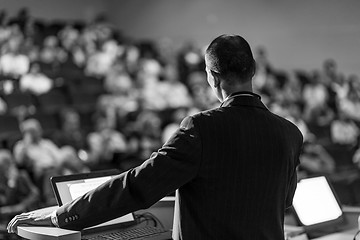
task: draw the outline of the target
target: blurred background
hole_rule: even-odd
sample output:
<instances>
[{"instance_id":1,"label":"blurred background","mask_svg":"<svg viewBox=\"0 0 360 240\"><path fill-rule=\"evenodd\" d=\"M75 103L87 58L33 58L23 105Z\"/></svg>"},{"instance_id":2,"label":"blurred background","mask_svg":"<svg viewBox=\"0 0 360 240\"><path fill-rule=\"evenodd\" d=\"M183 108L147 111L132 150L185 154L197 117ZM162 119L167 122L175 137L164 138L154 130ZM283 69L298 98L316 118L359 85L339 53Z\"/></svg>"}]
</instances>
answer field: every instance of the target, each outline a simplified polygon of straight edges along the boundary
<instances>
[{"instance_id":1,"label":"blurred background","mask_svg":"<svg viewBox=\"0 0 360 240\"><path fill-rule=\"evenodd\" d=\"M112 168L124 171L143 162L169 138L185 116L220 105L207 84L203 56L207 44L218 35L225 33L240 34L249 41L257 62L257 71L253 81L255 92L260 94L268 108L296 124L304 135L304 147L298 174L299 178L325 174L333 185L343 205L360 206L360 130L360 32L359 1L353 0L340 1L332 0L300 1L270 0L182 0L120 0L78 0L48 1L2 0L0 11L0 205L1 239L16 238L5 234L5 224L16 214L37 208L56 204L49 182L49 176L84 172Z\"/></svg>"}]
</instances>

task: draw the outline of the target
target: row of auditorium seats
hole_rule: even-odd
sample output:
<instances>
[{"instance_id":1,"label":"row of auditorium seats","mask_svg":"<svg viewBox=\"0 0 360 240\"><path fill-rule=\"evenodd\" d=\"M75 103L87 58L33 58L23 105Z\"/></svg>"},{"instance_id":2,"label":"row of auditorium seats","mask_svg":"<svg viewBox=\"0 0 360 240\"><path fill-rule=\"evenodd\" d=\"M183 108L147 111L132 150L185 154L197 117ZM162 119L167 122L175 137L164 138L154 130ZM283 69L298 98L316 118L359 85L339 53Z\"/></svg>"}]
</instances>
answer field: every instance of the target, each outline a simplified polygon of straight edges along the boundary
<instances>
[{"instance_id":1,"label":"row of auditorium seats","mask_svg":"<svg viewBox=\"0 0 360 240\"><path fill-rule=\"evenodd\" d=\"M56 113L61 109L67 106L71 106L76 109L80 111L90 111L94 109L96 104L97 99L99 95L98 93L93 93L86 91L81 91L81 90L74 92L65 91L57 88L52 90L48 92L37 96L29 93L16 92L6 95L2 96L7 106L7 113L11 115L17 108L22 106L27 107L35 107L37 110L37 112L48 113Z\"/></svg>"},{"instance_id":2,"label":"row of auditorium seats","mask_svg":"<svg viewBox=\"0 0 360 240\"><path fill-rule=\"evenodd\" d=\"M9 112L14 108L24 105L25 106L29 106L33 105L43 111L48 112L56 111L60 107L67 104L71 104L80 108L93 106L97 96L105 92L103 80L96 78L83 76L85 77L69 78L58 77L54 82L55 88L50 91L50 92L36 96L32 94L20 91L16 86L14 92L7 94L2 92L1 96L7 105ZM18 79L12 79L14 86L18 85Z\"/></svg>"},{"instance_id":3,"label":"row of auditorium seats","mask_svg":"<svg viewBox=\"0 0 360 240\"><path fill-rule=\"evenodd\" d=\"M19 126L18 117L11 115L4 115L0 117L0 148L12 149L17 141L21 138L21 134ZM62 121L59 112L55 113L36 113L32 115L28 116L29 117L37 119L40 123L43 130L43 134L45 138L50 138L57 131L61 131L61 127ZM82 130L86 133L90 132L94 130L94 126L92 118L93 112L87 111L89 112L79 112L80 118L80 122Z\"/></svg>"},{"instance_id":4,"label":"row of auditorium seats","mask_svg":"<svg viewBox=\"0 0 360 240\"><path fill-rule=\"evenodd\" d=\"M6 104L7 108L5 115L0 115L0 147L11 149L16 141L21 138L18 115L21 108L26 109L28 116L38 119L42 126L45 138L61 128L61 123L60 114L61 110L69 107L75 109L80 115L80 119L82 128L86 133L93 130L92 114L95 112L98 97L105 92L103 85L103 80L86 76L81 77L77 76L76 78L66 78L58 77L56 87L52 89L48 92L40 95L35 95L28 92L22 92L18 89L8 95L2 92L0 96ZM12 79L13 83L18 83L18 79Z\"/></svg>"},{"instance_id":5,"label":"row of auditorium seats","mask_svg":"<svg viewBox=\"0 0 360 240\"><path fill-rule=\"evenodd\" d=\"M92 77L81 74L73 74L68 68L66 71L60 72L56 71L51 74L46 74L49 78L53 80L55 86L61 86L67 88L72 91L78 91L78 90L87 92L92 93L101 93L105 92L104 85L104 80L101 78ZM20 79L9 76L0 75L0 83L3 83L5 81L11 81L14 87L15 91L19 89L19 83Z\"/></svg>"}]
</instances>

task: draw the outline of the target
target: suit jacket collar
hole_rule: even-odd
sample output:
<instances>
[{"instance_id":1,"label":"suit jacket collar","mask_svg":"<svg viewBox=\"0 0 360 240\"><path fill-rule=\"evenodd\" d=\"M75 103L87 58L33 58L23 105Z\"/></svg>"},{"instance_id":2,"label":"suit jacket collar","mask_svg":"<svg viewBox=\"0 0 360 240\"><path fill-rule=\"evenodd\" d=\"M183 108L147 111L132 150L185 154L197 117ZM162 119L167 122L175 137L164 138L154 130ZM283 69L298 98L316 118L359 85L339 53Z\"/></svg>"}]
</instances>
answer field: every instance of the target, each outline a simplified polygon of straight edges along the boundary
<instances>
[{"instance_id":1,"label":"suit jacket collar","mask_svg":"<svg viewBox=\"0 0 360 240\"><path fill-rule=\"evenodd\" d=\"M240 92L236 92L229 95L220 106L221 107L241 106L246 106L257 107L267 109L267 108L261 101L261 97L258 95L254 93L246 91L242 91Z\"/></svg>"}]
</instances>

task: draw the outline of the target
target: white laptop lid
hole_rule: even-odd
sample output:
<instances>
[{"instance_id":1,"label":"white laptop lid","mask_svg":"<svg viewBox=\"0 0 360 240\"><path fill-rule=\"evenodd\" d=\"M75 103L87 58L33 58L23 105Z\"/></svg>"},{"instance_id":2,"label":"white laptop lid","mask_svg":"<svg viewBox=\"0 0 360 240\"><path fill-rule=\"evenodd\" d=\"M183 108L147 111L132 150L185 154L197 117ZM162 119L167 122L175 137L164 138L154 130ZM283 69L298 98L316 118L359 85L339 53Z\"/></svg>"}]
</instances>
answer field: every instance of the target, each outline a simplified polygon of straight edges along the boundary
<instances>
[{"instance_id":1,"label":"white laptop lid","mask_svg":"<svg viewBox=\"0 0 360 240\"><path fill-rule=\"evenodd\" d=\"M55 196L59 206L60 206L77 198L94 189L109 180L117 176L120 172L117 170L106 170L104 171L98 171L87 173L59 176L52 177L50 180ZM131 213L118 218L117 218L101 224L87 228L87 229L91 229L101 227L106 227L114 225L126 225L135 224L135 220L134 215Z\"/></svg>"},{"instance_id":2,"label":"white laptop lid","mask_svg":"<svg viewBox=\"0 0 360 240\"><path fill-rule=\"evenodd\" d=\"M315 226L319 226L323 224L331 224L332 222L336 222L340 219L342 219L343 214L341 206L334 192L326 178L323 176L318 176L320 177L315 177L303 179L298 182L296 191L293 200L293 206L297 217L301 225L308 227Z\"/></svg>"}]
</instances>

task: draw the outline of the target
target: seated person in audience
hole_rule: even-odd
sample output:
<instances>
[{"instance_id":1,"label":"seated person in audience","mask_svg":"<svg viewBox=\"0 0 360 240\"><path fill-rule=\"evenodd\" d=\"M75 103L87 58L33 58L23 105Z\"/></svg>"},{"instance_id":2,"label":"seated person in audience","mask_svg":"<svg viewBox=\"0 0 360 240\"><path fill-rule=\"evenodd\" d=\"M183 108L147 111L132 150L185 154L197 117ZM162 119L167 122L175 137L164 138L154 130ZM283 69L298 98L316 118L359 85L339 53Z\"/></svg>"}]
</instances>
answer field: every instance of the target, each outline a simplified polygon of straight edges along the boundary
<instances>
[{"instance_id":1,"label":"seated person in audience","mask_svg":"<svg viewBox=\"0 0 360 240\"><path fill-rule=\"evenodd\" d=\"M134 91L133 81L127 72L124 65L121 61L117 60L118 61L114 61L110 69L106 74L104 83L104 87L108 93L116 95L125 95L129 94L133 89Z\"/></svg>"},{"instance_id":2,"label":"seated person in audience","mask_svg":"<svg viewBox=\"0 0 360 240\"><path fill-rule=\"evenodd\" d=\"M217 102L216 98L213 93L211 88L206 84L206 75L205 73L200 71L195 71L197 72L192 72L188 77L188 83L189 87L193 100L193 105L200 110L211 108L216 106Z\"/></svg>"},{"instance_id":3,"label":"seated person in audience","mask_svg":"<svg viewBox=\"0 0 360 240\"><path fill-rule=\"evenodd\" d=\"M360 168L360 143L359 145L353 156L352 160L355 165L359 170Z\"/></svg>"},{"instance_id":4,"label":"seated person in audience","mask_svg":"<svg viewBox=\"0 0 360 240\"><path fill-rule=\"evenodd\" d=\"M89 56L89 57L86 63L85 69L85 73L90 76L98 77L100 78L105 76L107 72L111 69L113 63L118 55L118 46L116 42L112 40L107 40L109 41L104 42L100 48L96 52Z\"/></svg>"},{"instance_id":5,"label":"seated person in audience","mask_svg":"<svg viewBox=\"0 0 360 240\"><path fill-rule=\"evenodd\" d=\"M75 28L71 25L73 24L67 24L63 29L59 31L58 35L60 42L60 44L66 52L68 56L67 55L67 60L65 64L73 63L76 67L80 67L80 68L84 67L85 62L87 57L82 45L83 44L80 39L81 36L79 30Z\"/></svg>"},{"instance_id":6,"label":"seated person in audience","mask_svg":"<svg viewBox=\"0 0 360 240\"><path fill-rule=\"evenodd\" d=\"M2 72L2 74L10 77L17 78L28 72L30 63L29 57L25 55L20 52L20 47L22 43L22 37L20 36L13 36L7 41L7 45L4 46L5 52L0 58L0 68Z\"/></svg>"},{"instance_id":7,"label":"seated person in audience","mask_svg":"<svg viewBox=\"0 0 360 240\"><path fill-rule=\"evenodd\" d=\"M137 76L137 82L139 87L140 93L144 106L149 109L156 110L162 110L167 107L167 103L164 99L163 93L161 90L162 83L160 80L160 75L162 71L162 67L159 62L155 59L150 58L142 61L140 69Z\"/></svg>"},{"instance_id":8,"label":"seated person in audience","mask_svg":"<svg viewBox=\"0 0 360 240\"><path fill-rule=\"evenodd\" d=\"M40 69L40 65L37 63L33 63L30 68L30 69L29 73L24 74L20 79L20 90L24 92L28 91L36 95L38 95L43 94L47 92L52 88L53 84L53 80L47 77L45 74L41 73Z\"/></svg>"},{"instance_id":9,"label":"seated person in audience","mask_svg":"<svg viewBox=\"0 0 360 240\"><path fill-rule=\"evenodd\" d=\"M358 138L360 133L360 131L357 125L351 119L346 116L343 112L339 111L336 119L332 121L331 126L331 139L333 143L338 144L345 146L349 146L350 148L354 147L357 143Z\"/></svg>"},{"instance_id":10,"label":"seated person in audience","mask_svg":"<svg viewBox=\"0 0 360 240\"><path fill-rule=\"evenodd\" d=\"M309 78L310 82L304 85L302 98L304 101L304 117L307 122L311 122L316 121L316 120L321 113L320 112L326 107L328 99L329 99L329 94L326 87L323 83L320 82L320 76L319 72L314 72L312 77Z\"/></svg>"},{"instance_id":11,"label":"seated person in audience","mask_svg":"<svg viewBox=\"0 0 360 240\"><path fill-rule=\"evenodd\" d=\"M101 169L112 168L117 167L117 163L114 163L114 158L116 154L123 153L127 152L127 143L125 138L122 133L114 129L110 123L109 119L105 116L100 116L96 121L96 131L89 134L87 140L89 147L88 160L87 165L92 169Z\"/></svg>"},{"instance_id":12,"label":"seated person in audience","mask_svg":"<svg viewBox=\"0 0 360 240\"><path fill-rule=\"evenodd\" d=\"M67 55L65 51L62 47L59 46L59 41L57 37L55 36L47 36L44 40L43 46L40 52L39 58L42 63L52 65L58 65L62 63L67 59Z\"/></svg>"},{"instance_id":13,"label":"seated person in audience","mask_svg":"<svg viewBox=\"0 0 360 240\"><path fill-rule=\"evenodd\" d=\"M138 156L142 161L146 159L146 157L160 147L162 143L161 140L161 136L162 128L161 130L162 121L157 111L149 110L144 110L138 115L136 120L134 124L134 131L140 136L138 140Z\"/></svg>"},{"instance_id":14,"label":"seated person in audience","mask_svg":"<svg viewBox=\"0 0 360 240\"><path fill-rule=\"evenodd\" d=\"M335 162L331 155L321 145L314 142L305 142L303 146L303 152L300 156L299 176L309 176L321 174L326 175L333 173L335 170Z\"/></svg>"},{"instance_id":15,"label":"seated person in audience","mask_svg":"<svg viewBox=\"0 0 360 240\"><path fill-rule=\"evenodd\" d=\"M360 122L360 78L356 75L353 75L349 76L348 81L344 84L342 88L338 88L337 95L337 100L339 108L347 116L352 120Z\"/></svg>"},{"instance_id":16,"label":"seated person in audience","mask_svg":"<svg viewBox=\"0 0 360 240\"><path fill-rule=\"evenodd\" d=\"M5 101L1 98L0 99L0 115L5 115L7 111L7 105Z\"/></svg>"},{"instance_id":17,"label":"seated person in audience","mask_svg":"<svg viewBox=\"0 0 360 240\"><path fill-rule=\"evenodd\" d=\"M14 216L23 212L33 210L37 205L39 198L39 191L35 185L34 185L26 171L18 169L12 156L9 150L1 149L0 152L0 222L4 222L10 220Z\"/></svg>"},{"instance_id":18,"label":"seated person in audience","mask_svg":"<svg viewBox=\"0 0 360 240\"><path fill-rule=\"evenodd\" d=\"M11 31L10 27L3 24L0 24L0 43L1 45L5 43L10 36L11 32Z\"/></svg>"},{"instance_id":19,"label":"seated person in audience","mask_svg":"<svg viewBox=\"0 0 360 240\"><path fill-rule=\"evenodd\" d=\"M138 91L136 88L133 80L124 68L124 64L120 61L115 61L110 71L107 72L105 79L104 86L108 94L102 94L98 99L98 108L102 109L107 112L112 112L111 114L116 118L115 121L122 121L130 112L134 112L139 108L138 97Z\"/></svg>"},{"instance_id":20,"label":"seated person in audience","mask_svg":"<svg viewBox=\"0 0 360 240\"><path fill-rule=\"evenodd\" d=\"M53 137L54 141L59 147L70 146L74 148L78 153L78 151L86 149L86 137L84 132L81 128L80 117L79 113L75 110L71 108L67 108L60 112L61 122L61 131L56 132Z\"/></svg>"},{"instance_id":21,"label":"seated person in audience","mask_svg":"<svg viewBox=\"0 0 360 240\"><path fill-rule=\"evenodd\" d=\"M286 102L288 103L284 103L285 107L284 113L279 115L284 117L296 125L299 129L303 135L304 139L304 141L310 141L314 140L315 137L313 133L311 133L308 127L306 122L303 120L302 113L302 108L301 103L295 102Z\"/></svg>"},{"instance_id":22,"label":"seated person in audience","mask_svg":"<svg viewBox=\"0 0 360 240\"><path fill-rule=\"evenodd\" d=\"M287 76L288 80L284 82L284 84L281 90L282 96L282 97L285 101L296 102L302 102L302 88L301 83L297 77L296 78L295 74L288 73Z\"/></svg>"},{"instance_id":23,"label":"seated person in audience","mask_svg":"<svg viewBox=\"0 0 360 240\"><path fill-rule=\"evenodd\" d=\"M173 65L169 64L163 68L163 74L164 80L160 83L158 87L162 95L163 101L167 103L167 107L170 108L189 107L193 105L191 97L189 91L183 83L179 81L178 77L177 70Z\"/></svg>"},{"instance_id":24,"label":"seated person in audience","mask_svg":"<svg viewBox=\"0 0 360 240\"><path fill-rule=\"evenodd\" d=\"M259 48L255 51L256 57L255 55L256 65L256 71L253 80L253 86L256 91L261 92L263 87L265 87L266 82L268 78L272 71L272 68L268 58L268 54L267 50L263 47L257 47Z\"/></svg>"},{"instance_id":25,"label":"seated person in audience","mask_svg":"<svg viewBox=\"0 0 360 240\"><path fill-rule=\"evenodd\" d=\"M162 133L161 137L162 143L164 143L174 134L181 122L189 113L189 109L187 108L177 108L172 114L171 119L172 117L171 122L166 125L163 130Z\"/></svg>"},{"instance_id":26,"label":"seated person in audience","mask_svg":"<svg viewBox=\"0 0 360 240\"><path fill-rule=\"evenodd\" d=\"M179 71L180 81L186 81L188 77L192 72L199 71L199 70L203 71L205 67L203 58L203 54L199 46L195 43L191 41L190 42L186 42L179 50L178 48L177 64Z\"/></svg>"},{"instance_id":27,"label":"seated person in audience","mask_svg":"<svg viewBox=\"0 0 360 240\"><path fill-rule=\"evenodd\" d=\"M140 57L140 51L139 47L134 44L131 44L125 47L124 58L124 63L126 67L128 73L132 75L136 75L139 68L141 58Z\"/></svg>"},{"instance_id":28,"label":"seated person in audience","mask_svg":"<svg viewBox=\"0 0 360 240\"><path fill-rule=\"evenodd\" d=\"M342 77L338 70L338 66L337 62L333 59L326 59L323 63L323 68L321 73L320 82L325 86L332 88L336 87L336 85L342 85L343 78Z\"/></svg>"},{"instance_id":29,"label":"seated person in audience","mask_svg":"<svg viewBox=\"0 0 360 240\"><path fill-rule=\"evenodd\" d=\"M88 171L84 164L78 157L73 148L67 146L59 149L51 140L42 138L42 129L40 123L35 119L27 119L21 123L20 128L23 138L14 145L14 156L17 164L22 167L27 168L36 183L41 189L43 195L46 201L48 197L53 195L50 186L48 177L55 175L74 173Z\"/></svg>"}]
</instances>

